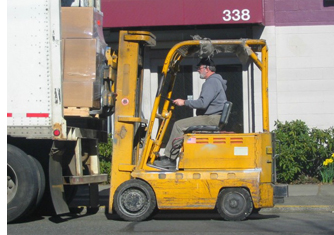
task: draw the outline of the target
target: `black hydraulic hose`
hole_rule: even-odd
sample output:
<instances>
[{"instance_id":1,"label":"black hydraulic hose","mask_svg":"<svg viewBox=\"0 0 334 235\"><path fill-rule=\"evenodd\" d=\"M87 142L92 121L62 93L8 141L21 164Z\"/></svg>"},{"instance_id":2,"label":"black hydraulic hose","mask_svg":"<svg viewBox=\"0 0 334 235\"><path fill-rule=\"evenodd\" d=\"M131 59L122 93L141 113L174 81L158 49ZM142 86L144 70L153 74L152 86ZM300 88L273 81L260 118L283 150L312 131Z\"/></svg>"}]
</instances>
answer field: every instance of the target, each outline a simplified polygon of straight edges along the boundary
<instances>
[{"instance_id":1,"label":"black hydraulic hose","mask_svg":"<svg viewBox=\"0 0 334 235\"><path fill-rule=\"evenodd\" d=\"M174 101L175 100L162 96L160 97L162 98L169 101L173 103Z\"/></svg>"}]
</instances>

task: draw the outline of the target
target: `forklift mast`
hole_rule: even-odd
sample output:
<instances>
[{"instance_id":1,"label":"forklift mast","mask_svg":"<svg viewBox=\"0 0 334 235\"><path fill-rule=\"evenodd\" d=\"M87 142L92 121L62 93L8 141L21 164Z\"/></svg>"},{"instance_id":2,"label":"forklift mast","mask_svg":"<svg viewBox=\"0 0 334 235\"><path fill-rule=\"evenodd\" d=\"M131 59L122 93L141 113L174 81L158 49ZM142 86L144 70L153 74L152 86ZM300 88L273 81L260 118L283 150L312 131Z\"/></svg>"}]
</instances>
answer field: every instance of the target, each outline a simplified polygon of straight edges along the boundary
<instances>
[{"instance_id":1,"label":"forklift mast","mask_svg":"<svg viewBox=\"0 0 334 235\"><path fill-rule=\"evenodd\" d=\"M138 136L143 129L142 126L148 121L141 118L142 97L143 87L143 60L144 46L155 46L155 36L149 32L139 31L120 31L119 38L119 45L117 59L117 77L115 80L114 88L117 95L115 105L113 139L112 168L111 177L111 192L114 192L119 185L125 181L131 178L130 173L134 168L135 163L139 160L139 141ZM110 196L110 204L112 205L113 198Z\"/></svg>"}]
</instances>

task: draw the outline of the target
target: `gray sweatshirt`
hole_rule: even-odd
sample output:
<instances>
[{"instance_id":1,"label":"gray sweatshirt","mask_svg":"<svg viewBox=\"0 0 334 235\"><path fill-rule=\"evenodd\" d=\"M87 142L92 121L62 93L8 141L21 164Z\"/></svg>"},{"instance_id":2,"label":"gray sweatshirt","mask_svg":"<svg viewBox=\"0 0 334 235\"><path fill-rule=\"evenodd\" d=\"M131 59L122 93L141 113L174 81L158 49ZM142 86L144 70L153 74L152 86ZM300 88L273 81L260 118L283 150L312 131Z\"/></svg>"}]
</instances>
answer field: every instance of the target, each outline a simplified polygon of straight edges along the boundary
<instances>
[{"instance_id":1,"label":"gray sweatshirt","mask_svg":"<svg viewBox=\"0 0 334 235\"><path fill-rule=\"evenodd\" d=\"M197 109L196 114L199 115L205 115L220 114L223 109L223 105L227 100L226 94L225 92L227 88L227 81L223 79L221 75L215 73L210 76L203 84L199 98L196 100L185 100L185 106L195 109Z\"/></svg>"}]
</instances>

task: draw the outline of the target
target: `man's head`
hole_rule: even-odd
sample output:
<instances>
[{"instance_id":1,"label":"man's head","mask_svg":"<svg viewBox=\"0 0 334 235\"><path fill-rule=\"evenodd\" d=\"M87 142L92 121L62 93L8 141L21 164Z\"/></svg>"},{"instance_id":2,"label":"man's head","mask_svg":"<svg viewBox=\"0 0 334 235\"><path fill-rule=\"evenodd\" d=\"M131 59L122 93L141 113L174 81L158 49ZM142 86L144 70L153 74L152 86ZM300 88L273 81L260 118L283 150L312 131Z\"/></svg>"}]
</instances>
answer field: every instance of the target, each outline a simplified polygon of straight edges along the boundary
<instances>
[{"instance_id":1,"label":"man's head","mask_svg":"<svg viewBox=\"0 0 334 235\"><path fill-rule=\"evenodd\" d=\"M215 65L212 59L208 58L202 58L197 65L197 71L199 72L200 76L200 78L205 79L209 77L211 75L216 71Z\"/></svg>"}]
</instances>

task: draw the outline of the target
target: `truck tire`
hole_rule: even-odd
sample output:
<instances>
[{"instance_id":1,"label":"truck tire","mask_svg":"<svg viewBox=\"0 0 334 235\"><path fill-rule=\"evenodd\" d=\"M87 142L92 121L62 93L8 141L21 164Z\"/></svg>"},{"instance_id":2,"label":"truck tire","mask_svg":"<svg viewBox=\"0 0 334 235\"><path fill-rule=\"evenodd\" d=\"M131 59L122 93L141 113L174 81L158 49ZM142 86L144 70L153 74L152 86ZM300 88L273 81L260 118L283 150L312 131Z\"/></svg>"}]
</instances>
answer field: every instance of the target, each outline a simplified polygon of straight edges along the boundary
<instances>
[{"instance_id":1,"label":"truck tire","mask_svg":"<svg viewBox=\"0 0 334 235\"><path fill-rule=\"evenodd\" d=\"M253 207L253 203L250 195L247 189L243 188L228 188L222 190L219 194L216 206L219 213L224 220L231 221L240 221L245 219L251 214Z\"/></svg>"},{"instance_id":2,"label":"truck tire","mask_svg":"<svg viewBox=\"0 0 334 235\"><path fill-rule=\"evenodd\" d=\"M45 187L46 183L45 174L43 169L42 166L38 160L29 155L27 156L32 159L34 162L35 166L37 170L38 182L37 193L36 197L35 204L36 205L32 206L31 210L27 212L24 216L30 215L31 214L37 209L41 202L45 191Z\"/></svg>"},{"instance_id":3,"label":"truck tire","mask_svg":"<svg viewBox=\"0 0 334 235\"><path fill-rule=\"evenodd\" d=\"M14 146L7 144L7 222L11 222L18 219L30 211L36 205L36 201L38 194L39 176L39 172L34 161L32 157L30 157L24 152L18 148Z\"/></svg>"},{"instance_id":4,"label":"truck tire","mask_svg":"<svg viewBox=\"0 0 334 235\"><path fill-rule=\"evenodd\" d=\"M120 185L117 189L114 196L114 203L113 207L117 214L123 219L129 221L141 221L146 219L150 217L154 211L156 207L156 198L154 192L151 187L151 186L144 182L136 179L131 180L127 181Z\"/></svg>"}]
</instances>

